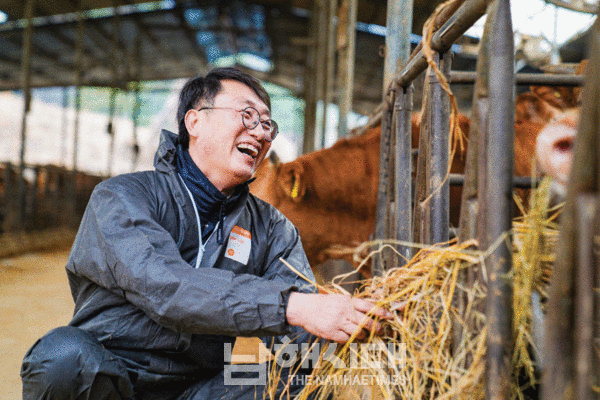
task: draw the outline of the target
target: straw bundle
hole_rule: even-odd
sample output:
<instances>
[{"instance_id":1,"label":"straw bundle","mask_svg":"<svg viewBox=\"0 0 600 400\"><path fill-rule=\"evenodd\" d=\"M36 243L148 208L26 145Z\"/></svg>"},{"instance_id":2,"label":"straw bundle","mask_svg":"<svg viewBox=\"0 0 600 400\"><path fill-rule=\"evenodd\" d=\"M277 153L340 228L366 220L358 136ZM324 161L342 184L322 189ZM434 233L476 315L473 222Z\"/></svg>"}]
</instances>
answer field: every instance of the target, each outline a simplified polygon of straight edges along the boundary
<instances>
[{"instance_id":1,"label":"straw bundle","mask_svg":"<svg viewBox=\"0 0 600 400\"><path fill-rule=\"evenodd\" d=\"M387 399L397 397L405 399L435 398L436 399L485 398L485 356L486 324L484 310L486 292L485 283L476 281L467 284L463 276L479 269L485 274L485 259L488 252L477 250L475 240L459 244L449 243L444 246L422 247L406 265L388 270L384 276L367 280L354 296L371 300L380 306L396 314L393 320L381 321L387 331L382 337L372 336L362 342L372 344L382 344L382 351L361 351L362 344L353 337L344 345L337 345L335 356L342 361L341 366L327 358L327 348L322 348L318 364L298 398L326 399L331 393L336 398L364 398ZM536 384L535 365L530 350L533 346L531 294L535 292L545 297L557 234L556 219L557 211L548 209L548 182L543 182L530 196L530 211L514 221L512 241L514 260L510 278L513 283L514 330L513 357L513 398L525 398L524 390ZM385 350L391 344L394 349L405 349L400 356L390 357ZM335 284L319 289L338 293L344 290ZM369 243L353 250L357 253L376 244ZM275 398L271 390L267 398ZM374 252L362 261L367 262ZM457 298L463 298L460 307Z\"/></svg>"}]
</instances>

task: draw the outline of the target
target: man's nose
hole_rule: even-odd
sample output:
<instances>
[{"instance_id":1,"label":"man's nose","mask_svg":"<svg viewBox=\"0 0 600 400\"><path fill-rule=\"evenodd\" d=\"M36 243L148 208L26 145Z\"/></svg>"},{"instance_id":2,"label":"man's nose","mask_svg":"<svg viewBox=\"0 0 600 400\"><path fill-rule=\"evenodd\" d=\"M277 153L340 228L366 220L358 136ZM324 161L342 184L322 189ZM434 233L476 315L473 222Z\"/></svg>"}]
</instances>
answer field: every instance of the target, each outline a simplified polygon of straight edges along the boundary
<instances>
[{"instance_id":1,"label":"man's nose","mask_svg":"<svg viewBox=\"0 0 600 400\"><path fill-rule=\"evenodd\" d=\"M254 136L257 140L262 141L267 139L269 133L264 129L261 123L258 123L254 129L249 130L252 136Z\"/></svg>"}]
</instances>

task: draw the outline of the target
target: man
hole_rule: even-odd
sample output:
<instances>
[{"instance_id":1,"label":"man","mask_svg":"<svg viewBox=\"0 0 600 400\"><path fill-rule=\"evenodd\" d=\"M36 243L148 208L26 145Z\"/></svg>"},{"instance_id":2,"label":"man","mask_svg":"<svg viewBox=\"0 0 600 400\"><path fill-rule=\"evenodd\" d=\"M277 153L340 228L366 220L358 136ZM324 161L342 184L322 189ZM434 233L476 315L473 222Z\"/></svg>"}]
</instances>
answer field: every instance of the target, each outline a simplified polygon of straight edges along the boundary
<instances>
[{"instance_id":1,"label":"man","mask_svg":"<svg viewBox=\"0 0 600 400\"><path fill-rule=\"evenodd\" d=\"M26 355L21 370L24 399L118 399L123 398L162 399L262 398L262 386L225 386L225 349L239 336L286 336L297 341L309 341L308 333L343 343L366 321L366 330L380 331L380 325L365 316L374 304L344 296L314 294L307 284L279 260L284 259L305 275L313 278L296 229L280 212L249 194L248 183L277 133L277 124L270 119L270 98L258 81L235 68L221 68L189 81L181 91L178 112L179 136L164 130L155 158L155 170L118 176L98 184L89 202L66 267L75 304L74 316L68 327L57 328L38 341ZM392 317L387 311L373 309L377 317Z\"/></svg>"}]
</instances>

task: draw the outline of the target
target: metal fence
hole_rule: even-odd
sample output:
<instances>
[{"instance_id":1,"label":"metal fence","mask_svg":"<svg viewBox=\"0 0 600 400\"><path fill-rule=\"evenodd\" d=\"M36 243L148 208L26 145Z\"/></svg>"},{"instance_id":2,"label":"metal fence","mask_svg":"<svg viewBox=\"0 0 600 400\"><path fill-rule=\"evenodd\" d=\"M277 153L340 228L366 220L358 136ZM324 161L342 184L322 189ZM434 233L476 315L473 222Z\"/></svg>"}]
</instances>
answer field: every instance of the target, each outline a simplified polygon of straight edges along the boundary
<instances>
[{"instance_id":1,"label":"metal fence","mask_svg":"<svg viewBox=\"0 0 600 400\"><path fill-rule=\"evenodd\" d=\"M389 88L383 102L379 182L375 238L430 244L447 242L449 238L449 188L451 180L464 182L458 236L460 242L476 237L481 249L494 248L486 260L486 276L480 271L473 278L487 281L487 349L486 398L506 399L510 394L510 356L512 337L512 287L508 275L512 266L511 240L513 188L522 184L513 178L514 153L515 87L516 83L527 84L575 86L583 84L583 77L515 74L513 37L509 0L467 0L451 15L446 16L428 42L426 37ZM589 53L594 58L590 63L566 206L562 218L560 246L552 280L546 323L546 367L544 371L544 399L597 397L599 358L594 338L600 337L598 320L600 316L598 258L598 234L597 230L600 177L600 105L600 31L596 21L596 31ZM448 177L450 132L451 100L427 59L427 47L432 48L431 59L449 82L475 84L465 175ZM450 46L485 13L488 14L478 56L477 73L451 73ZM417 166L412 166L411 144L412 82L422 73L427 73ZM388 268L401 262L389 251L383 251L373 265L373 274L378 275ZM410 260L412 249L407 246L397 246L401 255ZM411 181L415 170L414 191Z\"/></svg>"}]
</instances>

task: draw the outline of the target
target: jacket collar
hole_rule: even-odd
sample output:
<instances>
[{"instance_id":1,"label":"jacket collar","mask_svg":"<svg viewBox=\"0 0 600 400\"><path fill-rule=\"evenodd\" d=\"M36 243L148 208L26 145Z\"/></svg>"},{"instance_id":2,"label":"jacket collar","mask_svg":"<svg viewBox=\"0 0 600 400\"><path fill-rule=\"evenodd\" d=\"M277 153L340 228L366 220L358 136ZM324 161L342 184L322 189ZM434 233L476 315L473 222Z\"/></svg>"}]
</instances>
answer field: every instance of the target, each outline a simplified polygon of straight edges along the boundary
<instances>
[{"instance_id":1,"label":"jacket collar","mask_svg":"<svg viewBox=\"0 0 600 400\"><path fill-rule=\"evenodd\" d=\"M178 135L167 130L164 129L161 131L159 145L154 158L154 166L157 171L164 172L176 171L175 165L176 149L178 141Z\"/></svg>"}]
</instances>

